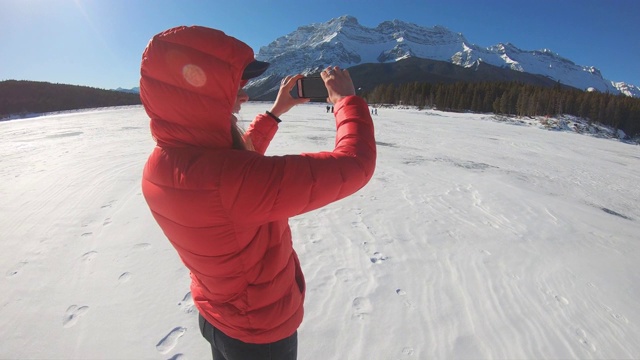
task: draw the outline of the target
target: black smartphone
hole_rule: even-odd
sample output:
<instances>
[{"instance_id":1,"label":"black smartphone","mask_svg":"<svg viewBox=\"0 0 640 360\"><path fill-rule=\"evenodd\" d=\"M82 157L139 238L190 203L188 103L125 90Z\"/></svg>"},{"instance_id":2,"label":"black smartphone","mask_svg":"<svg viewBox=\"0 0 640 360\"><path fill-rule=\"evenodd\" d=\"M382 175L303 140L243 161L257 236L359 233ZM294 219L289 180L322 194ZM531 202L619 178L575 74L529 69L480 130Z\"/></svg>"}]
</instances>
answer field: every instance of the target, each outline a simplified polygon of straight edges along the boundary
<instances>
[{"instance_id":1,"label":"black smartphone","mask_svg":"<svg viewBox=\"0 0 640 360\"><path fill-rule=\"evenodd\" d=\"M315 76L305 77L297 80L297 93L298 97L303 98L308 98L320 100L326 100L328 96L328 92L324 82L321 77Z\"/></svg>"}]
</instances>

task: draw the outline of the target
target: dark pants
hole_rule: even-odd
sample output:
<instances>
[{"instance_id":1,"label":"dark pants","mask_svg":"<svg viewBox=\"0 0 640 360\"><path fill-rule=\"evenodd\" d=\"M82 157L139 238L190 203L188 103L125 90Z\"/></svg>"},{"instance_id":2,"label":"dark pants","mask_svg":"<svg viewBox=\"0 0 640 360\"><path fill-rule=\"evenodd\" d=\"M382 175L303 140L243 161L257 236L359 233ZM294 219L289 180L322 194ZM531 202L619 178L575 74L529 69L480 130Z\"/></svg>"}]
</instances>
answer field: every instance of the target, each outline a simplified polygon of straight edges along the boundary
<instances>
[{"instance_id":1,"label":"dark pants","mask_svg":"<svg viewBox=\"0 0 640 360\"><path fill-rule=\"evenodd\" d=\"M203 336L211 345L213 357L214 360L297 360L297 332L287 338L268 344L256 344L246 343L228 336L216 328L199 315L199 324L200 330Z\"/></svg>"}]
</instances>

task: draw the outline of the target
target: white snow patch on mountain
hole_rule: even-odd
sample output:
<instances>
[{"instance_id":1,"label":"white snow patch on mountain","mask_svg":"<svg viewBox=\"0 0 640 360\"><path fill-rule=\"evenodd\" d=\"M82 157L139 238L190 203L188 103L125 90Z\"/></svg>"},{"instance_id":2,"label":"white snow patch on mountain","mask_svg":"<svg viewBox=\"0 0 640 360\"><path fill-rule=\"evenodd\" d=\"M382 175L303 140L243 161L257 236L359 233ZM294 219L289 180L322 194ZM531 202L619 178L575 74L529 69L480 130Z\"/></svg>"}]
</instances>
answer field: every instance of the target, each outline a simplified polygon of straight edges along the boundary
<instances>
[{"instance_id":1,"label":"white snow patch on mountain","mask_svg":"<svg viewBox=\"0 0 640 360\"><path fill-rule=\"evenodd\" d=\"M409 57L415 57L449 62L464 67L473 67L480 61L499 67L503 67L522 72L542 75L565 84L581 89L593 88L601 92L622 93L629 96L640 97L640 90L637 86L605 79L595 67L578 65L571 61L548 49L536 50L522 50L510 43L500 44L484 48L470 43L462 34L453 32L442 26L424 27L398 20L386 21L373 28L362 26L353 16L343 16L324 23L317 23L301 27L261 48L257 56L258 60L268 61L273 64L263 77L274 75L278 77L294 73L307 74L317 72L329 65L336 65L346 68L360 64L393 62Z\"/></svg>"}]
</instances>

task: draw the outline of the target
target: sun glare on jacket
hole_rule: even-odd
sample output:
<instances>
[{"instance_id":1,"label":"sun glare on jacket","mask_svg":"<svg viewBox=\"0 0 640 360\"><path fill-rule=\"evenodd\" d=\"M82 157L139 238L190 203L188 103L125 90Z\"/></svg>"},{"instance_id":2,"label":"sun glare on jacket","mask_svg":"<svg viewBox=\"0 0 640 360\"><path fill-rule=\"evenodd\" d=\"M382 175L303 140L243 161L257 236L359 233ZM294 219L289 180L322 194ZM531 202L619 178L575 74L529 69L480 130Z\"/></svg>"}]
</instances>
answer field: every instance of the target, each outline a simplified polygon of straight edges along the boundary
<instances>
[{"instance_id":1,"label":"sun glare on jacket","mask_svg":"<svg viewBox=\"0 0 640 360\"><path fill-rule=\"evenodd\" d=\"M186 64L182 70L183 76L187 82L191 85L195 87L201 87L205 85L207 78L205 73L202 68L196 65L192 64Z\"/></svg>"}]
</instances>

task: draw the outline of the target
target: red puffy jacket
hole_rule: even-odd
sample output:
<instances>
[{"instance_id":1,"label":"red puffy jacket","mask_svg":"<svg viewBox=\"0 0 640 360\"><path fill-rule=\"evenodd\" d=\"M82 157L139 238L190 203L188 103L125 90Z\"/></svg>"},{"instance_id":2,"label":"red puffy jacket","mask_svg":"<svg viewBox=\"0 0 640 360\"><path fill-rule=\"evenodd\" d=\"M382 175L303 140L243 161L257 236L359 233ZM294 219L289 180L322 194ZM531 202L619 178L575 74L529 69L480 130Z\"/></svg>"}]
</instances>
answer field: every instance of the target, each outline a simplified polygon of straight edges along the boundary
<instances>
[{"instance_id":1,"label":"red puffy jacket","mask_svg":"<svg viewBox=\"0 0 640 360\"><path fill-rule=\"evenodd\" d=\"M370 180L375 169L376 152L373 124L366 104L360 97L350 96L335 104L337 132L335 149L331 152L284 156L265 156L264 152L277 130L278 122L266 115L258 115L248 128L246 135L251 138L255 151L232 150L231 116L244 67L255 59L252 49L244 43L217 30L200 27L178 27L157 35L148 44L142 59L140 88L143 105L151 120L151 131L157 143L144 169L142 189L153 216L192 274L191 293L198 310L209 322L229 336L250 343L270 343L292 335L302 321L305 284L299 261L293 248L288 218L323 206L356 192Z\"/></svg>"}]
</instances>

